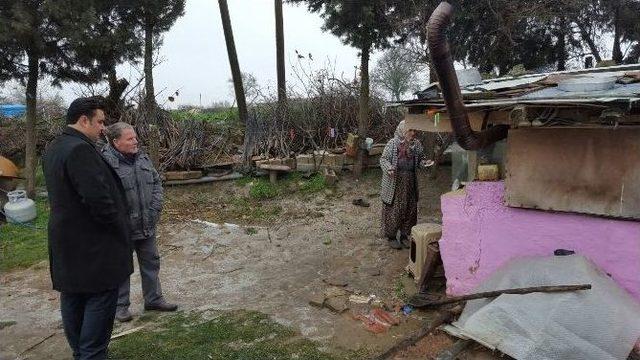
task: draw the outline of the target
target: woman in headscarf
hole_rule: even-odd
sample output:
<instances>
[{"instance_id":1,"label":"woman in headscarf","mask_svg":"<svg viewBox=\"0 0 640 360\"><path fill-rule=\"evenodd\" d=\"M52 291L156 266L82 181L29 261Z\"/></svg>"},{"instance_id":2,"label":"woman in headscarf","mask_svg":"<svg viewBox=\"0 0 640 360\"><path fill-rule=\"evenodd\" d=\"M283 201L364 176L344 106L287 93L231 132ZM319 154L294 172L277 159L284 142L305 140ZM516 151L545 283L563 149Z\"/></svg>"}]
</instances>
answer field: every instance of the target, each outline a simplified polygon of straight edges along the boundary
<instances>
[{"instance_id":1,"label":"woman in headscarf","mask_svg":"<svg viewBox=\"0 0 640 360\"><path fill-rule=\"evenodd\" d=\"M412 228L417 222L417 204L419 195L416 171L420 166L427 167L433 163L426 160L423 147L415 137L416 131L405 126L405 121L400 121L394 136L386 145L380 160L380 164L382 171L382 182L381 197L383 202L382 213L382 233L388 238L390 246L395 249L409 248L408 237ZM400 238L396 237L399 230Z\"/></svg>"}]
</instances>

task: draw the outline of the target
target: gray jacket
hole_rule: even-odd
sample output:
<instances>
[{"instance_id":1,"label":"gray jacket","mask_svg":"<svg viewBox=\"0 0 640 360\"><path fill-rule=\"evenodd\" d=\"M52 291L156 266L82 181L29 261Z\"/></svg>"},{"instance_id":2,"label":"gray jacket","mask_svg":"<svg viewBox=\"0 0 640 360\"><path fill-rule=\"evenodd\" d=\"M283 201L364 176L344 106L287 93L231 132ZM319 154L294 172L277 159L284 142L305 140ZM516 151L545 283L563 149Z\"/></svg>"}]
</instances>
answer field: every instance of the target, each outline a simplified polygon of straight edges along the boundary
<instances>
[{"instance_id":1,"label":"gray jacket","mask_svg":"<svg viewBox=\"0 0 640 360\"><path fill-rule=\"evenodd\" d=\"M398 149L400 142L400 138L395 137L386 144L380 159L380 166L382 171L381 192L381 198L384 203L388 205L391 205L393 201L395 189L395 176L393 177L388 174L388 170L391 168L397 168L398 158ZM409 149L414 154L414 167L416 170L420 168L420 163L425 157L423 146L421 144L418 140L413 140ZM416 198L418 195L416 187Z\"/></svg>"},{"instance_id":2,"label":"gray jacket","mask_svg":"<svg viewBox=\"0 0 640 360\"><path fill-rule=\"evenodd\" d=\"M147 154L139 151L133 159L128 159L110 145L106 145L102 149L101 153L105 159L115 171L121 179L125 192L129 208L129 215L133 240L139 240L150 237L155 235L156 227L163 205L163 192L160 178Z\"/></svg>"}]
</instances>

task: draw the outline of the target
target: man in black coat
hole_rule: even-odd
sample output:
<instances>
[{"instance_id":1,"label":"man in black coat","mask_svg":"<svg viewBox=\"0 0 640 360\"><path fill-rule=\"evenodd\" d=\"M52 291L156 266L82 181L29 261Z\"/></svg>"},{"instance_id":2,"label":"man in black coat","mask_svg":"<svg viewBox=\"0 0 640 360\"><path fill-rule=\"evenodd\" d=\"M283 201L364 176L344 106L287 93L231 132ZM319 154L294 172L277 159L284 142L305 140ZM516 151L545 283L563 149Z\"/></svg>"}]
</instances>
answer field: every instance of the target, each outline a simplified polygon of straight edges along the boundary
<instances>
[{"instance_id":1,"label":"man in black coat","mask_svg":"<svg viewBox=\"0 0 640 360\"><path fill-rule=\"evenodd\" d=\"M47 148L43 161L43 167L51 209L48 231L50 268L53 288L61 293L60 300L64 330L75 359L105 359L114 321L119 286L129 277L133 270L126 200L123 187L117 175L102 158L95 146L104 128L103 98L96 97L75 99L67 111L67 127Z\"/></svg>"}]
</instances>

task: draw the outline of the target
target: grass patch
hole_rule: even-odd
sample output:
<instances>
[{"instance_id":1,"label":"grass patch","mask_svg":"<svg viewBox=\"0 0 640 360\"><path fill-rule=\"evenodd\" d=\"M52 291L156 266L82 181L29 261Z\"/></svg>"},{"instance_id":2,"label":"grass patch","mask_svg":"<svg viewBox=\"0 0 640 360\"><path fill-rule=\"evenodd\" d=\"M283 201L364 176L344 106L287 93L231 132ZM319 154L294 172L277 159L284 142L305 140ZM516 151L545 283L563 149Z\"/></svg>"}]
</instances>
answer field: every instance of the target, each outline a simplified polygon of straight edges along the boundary
<instances>
[{"instance_id":1,"label":"grass patch","mask_svg":"<svg viewBox=\"0 0 640 360\"><path fill-rule=\"evenodd\" d=\"M231 215L238 216L244 219L251 219L257 221L269 221L274 219L281 214L283 210L281 206L273 205L265 205L251 198L241 197L236 197L231 200L231 205L233 206Z\"/></svg>"},{"instance_id":2,"label":"grass patch","mask_svg":"<svg viewBox=\"0 0 640 360\"><path fill-rule=\"evenodd\" d=\"M265 200L277 198L278 196L289 195L296 193L307 195L317 193L326 189L326 185L323 176L319 174L315 174L308 178L304 178L301 172L292 172L283 177L275 184L271 184L268 178L260 177L246 177L236 180L236 185L241 187L250 186L249 195L252 199L261 200Z\"/></svg>"},{"instance_id":3,"label":"grass patch","mask_svg":"<svg viewBox=\"0 0 640 360\"><path fill-rule=\"evenodd\" d=\"M260 200L272 199L278 196L282 192L281 186L276 185L272 184L267 180L263 178L259 178L254 181L251 187L249 193L251 197L255 199Z\"/></svg>"},{"instance_id":4,"label":"grass patch","mask_svg":"<svg viewBox=\"0 0 640 360\"><path fill-rule=\"evenodd\" d=\"M315 174L304 183L300 188L301 193L310 194L315 193L323 191L326 187L323 176L319 174Z\"/></svg>"},{"instance_id":5,"label":"grass patch","mask_svg":"<svg viewBox=\"0 0 640 360\"><path fill-rule=\"evenodd\" d=\"M340 357L318 350L318 344L303 338L290 329L271 320L266 315L256 312L235 311L221 313L214 319L206 320L199 314L185 314L181 313L162 317L154 330L149 328L111 342L109 359L163 360L198 359L314 359L320 360L342 359L347 357Z\"/></svg>"},{"instance_id":6,"label":"grass patch","mask_svg":"<svg viewBox=\"0 0 640 360\"><path fill-rule=\"evenodd\" d=\"M8 224L0 225L0 270L2 272L31 266L48 258L47 228L49 217L49 205L46 199L40 198L36 200L37 211L38 215L34 222L27 224Z\"/></svg>"}]
</instances>

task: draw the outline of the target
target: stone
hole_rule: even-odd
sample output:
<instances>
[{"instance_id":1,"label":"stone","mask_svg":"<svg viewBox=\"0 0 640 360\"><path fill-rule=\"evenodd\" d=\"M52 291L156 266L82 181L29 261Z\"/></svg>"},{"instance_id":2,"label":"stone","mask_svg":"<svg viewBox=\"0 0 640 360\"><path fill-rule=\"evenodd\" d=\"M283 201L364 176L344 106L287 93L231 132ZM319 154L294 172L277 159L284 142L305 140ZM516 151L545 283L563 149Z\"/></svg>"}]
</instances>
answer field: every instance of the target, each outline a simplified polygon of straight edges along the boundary
<instances>
[{"instance_id":1,"label":"stone","mask_svg":"<svg viewBox=\"0 0 640 360\"><path fill-rule=\"evenodd\" d=\"M333 297L325 299L324 306L330 310L336 313L340 314L349 309L348 302L348 297L349 296L345 295L343 296Z\"/></svg>"},{"instance_id":2,"label":"stone","mask_svg":"<svg viewBox=\"0 0 640 360\"><path fill-rule=\"evenodd\" d=\"M320 293L316 293L314 292L309 296L309 300L308 303L312 306L320 308L324 308L325 299L326 299L324 294Z\"/></svg>"}]
</instances>

